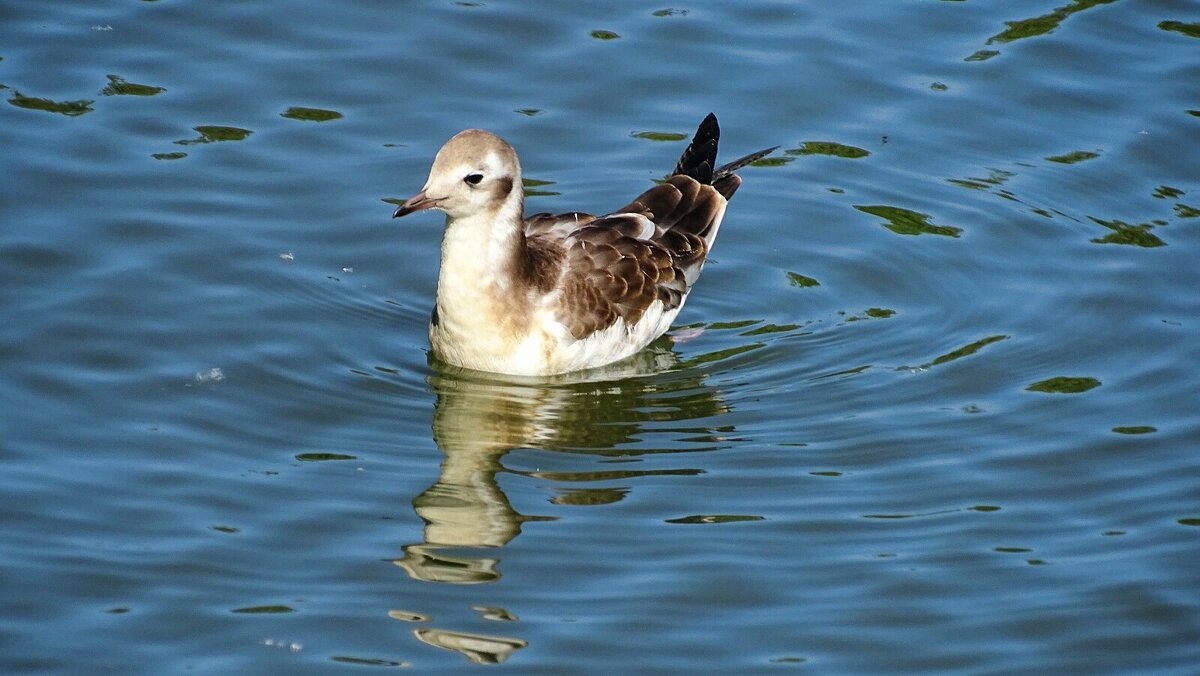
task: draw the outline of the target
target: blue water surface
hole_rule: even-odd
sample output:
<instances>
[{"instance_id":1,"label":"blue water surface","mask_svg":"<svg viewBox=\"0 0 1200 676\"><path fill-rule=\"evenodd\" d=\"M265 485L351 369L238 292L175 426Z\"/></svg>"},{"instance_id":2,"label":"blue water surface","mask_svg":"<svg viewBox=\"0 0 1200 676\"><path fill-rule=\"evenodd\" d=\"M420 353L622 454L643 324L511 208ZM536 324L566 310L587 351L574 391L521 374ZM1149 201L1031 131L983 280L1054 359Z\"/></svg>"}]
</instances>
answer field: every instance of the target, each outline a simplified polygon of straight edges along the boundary
<instances>
[{"instance_id":1,"label":"blue water surface","mask_svg":"<svg viewBox=\"0 0 1200 676\"><path fill-rule=\"evenodd\" d=\"M194 0L7 0L0 10L0 588L0 673L339 673L391 667L448 674L487 664L516 673L1194 673L1200 658L1200 376L1200 8L1194 2L1107 0L646 3L458 2L217 3ZM573 377L528 381L455 371L427 358L426 326L436 285L441 219L432 214L391 221L392 203L419 190L439 145L461 128L484 127L510 140L522 156L529 211L603 211L621 206L669 170L698 122L711 110L721 118L723 158L778 144L775 155L744 170L711 262L670 336L627 364Z\"/></svg>"}]
</instances>

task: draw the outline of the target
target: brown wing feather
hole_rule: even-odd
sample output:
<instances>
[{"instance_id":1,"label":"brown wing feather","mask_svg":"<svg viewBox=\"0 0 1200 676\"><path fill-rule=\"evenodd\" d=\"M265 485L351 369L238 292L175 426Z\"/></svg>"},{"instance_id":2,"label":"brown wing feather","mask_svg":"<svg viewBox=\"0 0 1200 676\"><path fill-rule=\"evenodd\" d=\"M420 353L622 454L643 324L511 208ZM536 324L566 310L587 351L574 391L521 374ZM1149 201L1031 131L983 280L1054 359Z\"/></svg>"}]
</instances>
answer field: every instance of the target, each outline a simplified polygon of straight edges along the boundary
<instances>
[{"instance_id":1,"label":"brown wing feather","mask_svg":"<svg viewBox=\"0 0 1200 676\"><path fill-rule=\"evenodd\" d=\"M683 175L675 175L644 193L627 205L613 214L613 216L629 213L642 215L654 222L656 229L656 239L666 232L680 227L689 232L705 236L724 202L723 197L718 190ZM601 221L612 218L606 215Z\"/></svg>"},{"instance_id":2,"label":"brown wing feather","mask_svg":"<svg viewBox=\"0 0 1200 676\"><path fill-rule=\"evenodd\" d=\"M709 249L707 238L724 205L724 198L712 187L680 174L645 192L619 213L595 219L572 232L566 242L566 277L563 282L563 301L557 316L578 340L612 325L619 317L628 325L636 323L653 303L661 302L666 310L678 307L687 293L689 281L695 279ZM646 218L655 225L653 235L648 239L637 236L646 231Z\"/></svg>"},{"instance_id":3,"label":"brown wing feather","mask_svg":"<svg viewBox=\"0 0 1200 676\"><path fill-rule=\"evenodd\" d=\"M620 317L628 325L635 324L655 301L662 301L667 308L678 307L686 290L682 285L682 276L675 267L674 258L667 250L657 243L622 234L621 230L630 227L621 223L627 214L600 218L571 237L565 260L566 272L562 284L562 301L556 316L578 340L610 326Z\"/></svg>"},{"instance_id":4,"label":"brown wing feather","mask_svg":"<svg viewBox=\"0 0 1200 676\"><path fill-rule=\"evenodd\" d=\"M527 236L547 234L558 231L562 232L564 236L581 226L595 220L596 216L581 212L570 212L559 214L551 214L547 212L542 212L525 217L525 232Z\"/></svg>"},{"instance_id":5,"label":"brown wing feather","mask_svg":"<svg viewBox=\"0 0 1200 676\"><path fill-rule=\"evenodd\" d=\"M643 215L657 222L656 216L671 212L680 202L682 195L677 187L667 181L644 192L628 205L614 212L618 214L625 213L634 213Z\"/></svg>"},{"instance_id":6,"label":"brown wing feather","mask_svg":"<svg viewBox=\"0 0 1200 676\"><path fill-rule=\"evenodd\" d=\"M666 310L679 307L698 275L708 253L728 199L737 191L741 181L734 171L770 153L774 148L750 154L714 170L719 129L714 115L707 116L671 176L614 213L598 218L585 214L537 214L526 219L526 235L557 239L565 250L563 255L562 300L556 316L578 340L623 319L628 327L637 322L654 302L661 302Z\"/></svg>"}]
</instances>

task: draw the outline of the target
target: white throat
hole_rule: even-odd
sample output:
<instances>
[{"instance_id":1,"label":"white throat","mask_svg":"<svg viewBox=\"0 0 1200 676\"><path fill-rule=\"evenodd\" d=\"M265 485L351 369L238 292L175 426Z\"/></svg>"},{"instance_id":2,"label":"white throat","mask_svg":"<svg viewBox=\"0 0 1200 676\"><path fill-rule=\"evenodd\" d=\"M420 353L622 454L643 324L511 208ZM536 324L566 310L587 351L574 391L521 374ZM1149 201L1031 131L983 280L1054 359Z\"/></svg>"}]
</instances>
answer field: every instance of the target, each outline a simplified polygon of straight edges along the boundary
<instances>
[{"instance_id":1,"label":"white throat","mask_svg":"<svg viewBox=\"0 0 1200 676\"><path fill-rule=\"evenodd\" d=\"M527 330L529 300L523 297L518 266L525 245L521 195L514 191L497 209L481 211L454 219L448 216L443 241L437 293L437 321L430 329L430 339L437 353L458 352L481 354L505 352L509 343Z\"/></svg>"}]
</instances>

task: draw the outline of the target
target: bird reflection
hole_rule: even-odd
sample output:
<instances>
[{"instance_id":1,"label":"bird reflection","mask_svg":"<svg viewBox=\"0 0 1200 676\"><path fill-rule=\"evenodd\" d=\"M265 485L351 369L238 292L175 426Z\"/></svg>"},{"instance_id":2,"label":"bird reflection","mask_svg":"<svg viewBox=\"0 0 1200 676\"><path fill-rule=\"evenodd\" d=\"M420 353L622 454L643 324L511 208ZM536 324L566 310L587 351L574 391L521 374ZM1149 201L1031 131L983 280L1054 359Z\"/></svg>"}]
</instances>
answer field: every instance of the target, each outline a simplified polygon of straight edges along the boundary
<instances>
[{"instance_id":1,"label":"bird reflection","mask_svg":"<svg viewBox=\"0 0 1200 676\"><path fill-rule=\"evenodd\" d=\"M498 484L496 475L503 471L548 481L567 483L602 481L656 474L700 474L699 469L581 472L516 472L503 468L502 457L514 447L617 457L717 448L723 429L674 423L709 421L727 409L715 389L704 384L704 369L681 367L665 339L630 360L601 369L551 378L497 380L496 376L454 369L434 362L428 382L437 396L432 426L434 441L445 455L437 482L413 499L413 507L425 523L423 541L404 546L404 556L394 562L417 580L458 584L474 584L497 581L501 575L495 551L516 537L526 521L552 519L518 513ZM600 504L620 500L629 489L589 488L563 491L551 501L557 504ZM670 449L646 448L639 438L648 432L674 434ZM478 548L490 555L475 555Z\"/></svg>"}]
</instances>

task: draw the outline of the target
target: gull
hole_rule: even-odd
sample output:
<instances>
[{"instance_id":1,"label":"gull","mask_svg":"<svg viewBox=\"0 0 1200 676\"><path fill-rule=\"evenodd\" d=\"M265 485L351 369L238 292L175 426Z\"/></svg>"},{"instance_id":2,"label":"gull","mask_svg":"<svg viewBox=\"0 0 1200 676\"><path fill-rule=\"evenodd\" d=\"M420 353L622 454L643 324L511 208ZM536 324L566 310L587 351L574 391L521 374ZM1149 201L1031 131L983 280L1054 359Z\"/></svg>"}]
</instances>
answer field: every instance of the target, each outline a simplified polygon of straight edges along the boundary
<instances>
[{"instance_id":1,"label":"gull","mask_svg":"<svg viewBox=\"0 0 1200 676\"><path fill-rule=\"evenodd\" d=\"M508 142L482 129L469 129L454 135L437 153L424 188L394 210L393 218L432 208L446 213L436 300L428 329L432 353L448 364L474 370L521 376L544 376L599 367L632 356L668 330L696 282L717 235L728 201L742 183L735 171L771 153L777 145L716 168L719 128L715 114L707 115L669 177L614 212L599 217L580 212L524 214L521 168L516 152Z\"/></svg>"}]
</instances>

